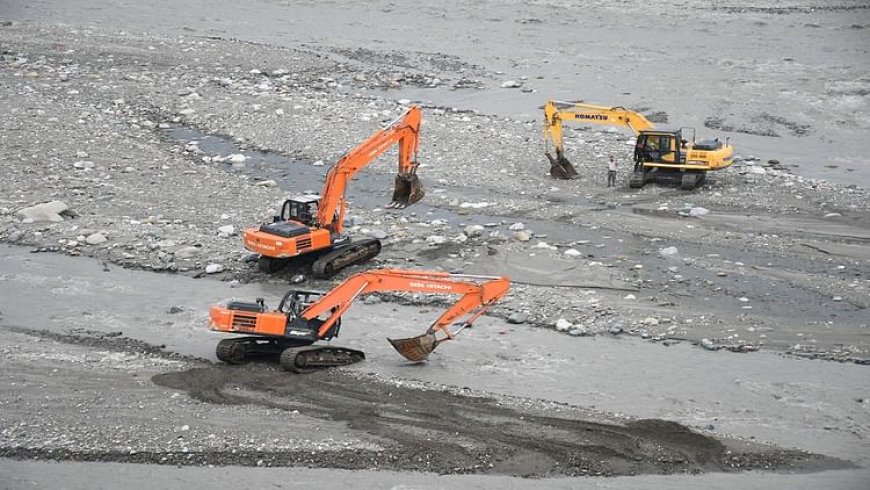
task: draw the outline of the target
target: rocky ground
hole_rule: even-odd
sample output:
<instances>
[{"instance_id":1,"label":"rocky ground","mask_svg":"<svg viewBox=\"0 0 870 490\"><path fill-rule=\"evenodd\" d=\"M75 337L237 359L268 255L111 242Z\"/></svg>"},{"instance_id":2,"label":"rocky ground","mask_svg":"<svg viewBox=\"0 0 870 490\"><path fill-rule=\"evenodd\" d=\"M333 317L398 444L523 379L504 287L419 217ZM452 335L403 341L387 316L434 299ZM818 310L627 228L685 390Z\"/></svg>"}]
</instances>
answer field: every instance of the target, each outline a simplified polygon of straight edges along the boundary
<instances>
[{"instance_id":1,"label":"rocky ground","mask_svg":"<svg viewBox=\"0 0 870 490\"><path fill-rule=\"evenodd\" d=\"M664 184L632 191L624 177L616 189L604 188L607 155L617 155L626 167L633 139L619 130L568 129L566 144L581 179L557 182L548 177L539 117L513 117L424 102L419 173L429 192L423 202L400 212L382 209L391 192L394 153L389 153L351 185L350 233L383 238L384 251L370 266L414 267L511 276L513 290L491 313L519 329L561 336L566 343L634 336L668 346L685 342L708 350L759 351L864 364L868 363L867 309L870 304L870 200L865 186L810 179L774 159L742 154L733 167L711 175L704 186L689 193ZM145 34L107 29L4 22L0 28L0 137L5 175L0 182L0 241L38 252L94 257L108 270L115 267L213 278L234 289L264 283L278 293L292 278L308 287L329 288L335 281L317 281L291 269L274 276L262 275L241 244L240 231L271 216L286 196L318 188L329 164L415 101L397 95L409 89L446 88L470 92L500 78L498 73L458 57L411 51L380 52L334 46L282 47L209 36ZM114 398L94 386L90 410L52 422L75 430L30 441L35 420L14 416L4 421L3 455L16 457L209 464L252 462L248 450L269 455L258 462L350 468L431 469L421 460L385 460L377 440L389 432L346 420L351 408L331 414L354 430L315 442L322 450L367 455L361 460L307 458L302 450L312 440L283 439L247 446L246 435L225 427L189 430L199 402L214 402L208 394L240 389L238 403L251 404L263 427L301 406L330 406L331 398L286 401L297 382L314 384L310 391L340 392L361 384L383 396L381 382L336 373L283 385L271 368L229 373L202 360L138 351L126 344L97 356L86 347L56 347L70 339L49 336L32 347L29 333L16 332L4 342L4 360L33 369L5 385L7 406L37 408L43 401L26 399L32 386L47 388L60 408L68 381L99 365L98 383L121 383L123 394ZM569 460L576 448L513 459L509 440L475 453L491 433L457 443L475 456L473 470L526 476L690 472L726 468L726 442L699 440L720 452L695 459L684 455L708 453L681 448L677 457L660 441L638 440L630 444L658 447L633 461L595 457L595 465ZM88 431L100 413L132 407L131 397L148 414L167 403L171 413L184 413L153 429L142 443L88 446ZM469 415L461 432L470 434L476 418L536 421L515 426L522 435L547 429L556 447L562 430L577 431L573 421L547 422L539 412L502 412L498 401L486 401L483 415ZM738 464L758 468L777 466L772 460L805 463L807 454L784 451ZM429 308L441 304L438 298L396 295L379 298L399 307ZM154 373L157 385L192 393L167 400L159 390L136 394ZM461 473L455 461L431 453L436 472ZM403 394L406 403L449 405L451 400L432 400L412 390ZM45 379L46 362L77 366L57 379ZM422 434L413 432L402 443L422 449ZM80 456L57 457L70 440ZM153 420L142 419L124 430L151 427ZM123 382L104 370L106 365L119 369ZM228 456L227 447L240 448L242 455ZM440 391L432 396L449 397L466 395Z\"/></svg>"},{"instance_id":2,"label":"rocky ground","mask_svg":"<svg viewBox=\"0 0 870 490\"><path fill-rule=\"evenodd\" d=\"M616 130L575 130L567 139L583 178L568 182L550 180L540 154L539 122L471 113L454 108L426 107L420 162L429 195L422 205L396 214L377 207L389 197L390 158L365 171L373 175L351 192L350 232L384 237L385 251L374 265L414 265L461 271L507 274L515 280L514 293L494 311L512 321L553 328L575 335L631 333L656 340L690 339L711 348L754 350L762 346L829 358L864 361L867 347L857 340L867 327L867 191L804 178L774 164L743 156L734 167L713 175L705 186L689 194L667 186L648 186L640 191L603 188L605 154L626 154L632 140ZM3 137L8 177L3 182L1 237L5 241L73 254L85 254L130 267L195 274L214 273L223 280L274 280L258 274L240 243L239 231L272 215L284 195L318 189L326 165L404 109L405 104L358 94L355 89L375 76L309 51L276 48L226 40L171 38L15 24L4 26ZM59 201L57 213L31 216L21 210L49 201ZM414 77L394 74L392 65L374 66L375 73L393 73L398 83L416 83ZM457 76L448 63L437 74L442 81ZM225 153L211 155L206 149L214 139ZM519 270L520 261L532 261L534 270Z\"/></svg>"}]
</instances>

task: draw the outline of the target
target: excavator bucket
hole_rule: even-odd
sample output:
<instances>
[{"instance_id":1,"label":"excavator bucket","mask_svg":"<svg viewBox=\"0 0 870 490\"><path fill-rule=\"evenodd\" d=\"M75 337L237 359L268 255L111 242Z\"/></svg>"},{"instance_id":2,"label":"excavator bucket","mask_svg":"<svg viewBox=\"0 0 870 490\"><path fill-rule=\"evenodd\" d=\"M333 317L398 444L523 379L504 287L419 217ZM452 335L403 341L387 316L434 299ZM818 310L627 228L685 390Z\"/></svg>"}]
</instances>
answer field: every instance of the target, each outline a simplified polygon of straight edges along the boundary
<instances>
[{"instance_id":1,"label":"excavator bucket","mask_svg":"<svg viewBox=\"0 0 870 490\"><path fill-rule=\"evenodd\" d=\"M397 175L395 179L395 184L394 191L391 202L386 206L389 208L404 208L420 201L425 195L425 190L422 183L416 174L412 174L405 176Z\"/></svg>"},{"instance_id":2,"label":"excavator bucket","mask_svg":"<svg viewBox=\"0 0 870 490\"><path fill-rule=\"evenodd\" d=\"M437 340L434 333L426 333L415 337L400 339L387 339L396 350L404 357L410 361L415 362L420 362L426 360L429 354L433 352L438 345L443 341Z\"/></svg>"},{"instance_id":3,"label":"excavator bucket","mask_svg":"<svg viewBox=\"0 0 870 490\"><path fill-rule=\"evenodd\" d=\"M460 327L452 332L445 330L447 336L440 339L436 338L435 332L430 329L424 334L415 337L400 339L387 339L396 350L403 356L410 361L415 362L420 362L426 360L429 354L433 352L438 345L453 338L465 329L471 327L471 322L456 323Z\"/></svg>"},{"instance_id":4,"label":"excavator bucket","mask_svg":"<svg viewBox=\"0 0 870 490\"><path fill-rule=\"evenodd\" d=\"M550 153L545 153L550 163L550 173L553 178L563 180L569 180L579 175L578 171L574 167L567 158L562 155L557 155L555 159Z\"/></svg>"}]
</instances>

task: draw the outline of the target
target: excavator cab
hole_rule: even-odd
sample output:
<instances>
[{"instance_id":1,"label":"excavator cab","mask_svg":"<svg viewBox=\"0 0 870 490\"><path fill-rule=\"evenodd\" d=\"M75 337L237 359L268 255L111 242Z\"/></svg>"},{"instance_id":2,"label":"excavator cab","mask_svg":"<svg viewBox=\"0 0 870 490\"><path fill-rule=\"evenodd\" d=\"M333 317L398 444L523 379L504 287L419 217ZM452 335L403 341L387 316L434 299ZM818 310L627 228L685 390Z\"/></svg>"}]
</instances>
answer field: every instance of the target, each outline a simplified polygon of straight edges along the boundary
<instances>
[{"instance_id":1,"label":"excavator cab","mask_svg":"<svg viewBox=\"0 0 870 490\"><path fill-rule=\"evenodd\" d=\"M643 131L638 135L635 150L635 163L642 164L646 162L677 164L685 160L682 150L683 146L681 131Z\"/></svg>"},{"instance_id":2,"label":"excavator cab","mask_svg":"<svg viewBox=\"0 0 870 490\"><path fill-rule=\"evenodd\" d=\"M320 196L311 194L288 199L283 204L281 214L277 221L287 221L291 220L299 222L308 226L314 226L320 199Z\"/></svg>"},{"instance_id":3,"label":"excavator cab","mask_svg":"<svg viewBox=\"0 0 870 490\"><path fill-rule=\"evenodd\" d=\"M286 315L287 319L288 331L293 332L300 336L304 333L310 334L312 340L317 339L318 331L326 319L318 318L313 318L309 320L302 318L302 313L313 304L322 298L326 293L322 291L310 290L291 290L285 294L278 306L277 311ZM338 317L326 333L319 339L324 340L329 340L338 336L341 325L341 317ZM334 313L336 309L331 309L330 314Z\"/></svg>"}]
</instances>

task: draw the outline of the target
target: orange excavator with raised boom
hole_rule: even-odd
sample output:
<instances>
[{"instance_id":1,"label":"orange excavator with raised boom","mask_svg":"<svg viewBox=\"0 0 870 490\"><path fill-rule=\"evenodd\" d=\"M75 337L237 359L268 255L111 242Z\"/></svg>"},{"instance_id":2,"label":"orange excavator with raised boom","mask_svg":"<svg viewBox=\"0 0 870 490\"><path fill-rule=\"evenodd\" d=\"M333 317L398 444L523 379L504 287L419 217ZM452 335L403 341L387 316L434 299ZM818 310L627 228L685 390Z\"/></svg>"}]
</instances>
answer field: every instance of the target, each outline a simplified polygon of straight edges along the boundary
<instances>
[{"instance_id":1,"label":"orange excavator with raised boom","mask_svg":"<svg viewBox=\"0 0 870 490\"><path fill-rule=\"evenodd\" d=\"M600 106L576 102L564 102L548 100L544 107L544 119L545 153L550 163L550 173L553 178L571 180L579 174L564 154L562 121L577 121L594 124L623 126L631 129L636 137L634 156L634 170L629 181L629 187L639 188L658 177L678 178L681 189L690 190L703 183L707 172L725 168L732 164L733 149L727 138L724 143L717 138L695 141L694 128L686 127L675 130L657 130L652 122L637 112L618 106L614 107ZM691 130L691 141L685 140L683 130ZM551 145L555 148L555 156L548 151Z\"/></svg>"},{"instance_id":2,"label":"orange excavator with raised boom","mask_svg":"<svg viewBox=\"0 0 870 490\"><path fill-rule=\"evenodd\" d=\"M348 183L354 176L385 152L394 144L398 144L398 167L392 199L387 208L403 208L419 201L426 195L423 186L416 174L419 163L416 161L422 113L419 107L411 106L406 112L379 130L361 144L344 154L329 170L320 195L305 195L288 199L283 203L280 216L275 216L272 222L244 230L244 248L259 254L259 267L266 272L273 272L284 266L292 258L315 255L311 268L315 276L330 277L347 266L367 261L380 253L381 241L370 237L353 239L344 233L344 221L347 203L346 194Z\"/></svg>"},{"instance_id":3,"label":"orange excavator with raised boom","mask_svg":"<svg viewBox=\"0 0 870 490\"><path fill-rule=\"evenodd\" d=\"M328 292L301 290L292 290L286 293L275 310L268 310L262 298L252 302L232 301L225 305L213 305L210 310L210 329L221 332L244 334L249 336L224 339L218 343L216 354L219 360L233 364L243 363L253 358L279 356L282 368L297 372L304 372L356 363L365 359L364 353L357 350L334 346L312 346L315 342L333 339L339 335L342 316L357 298L376 292L397 291L433 294L460 294L461 298L436 319L423 335L400 339L388 339L397 351L413 363L423 361L440 344L455 337L460 331L468 327L509 291L509 278L453 274L442 272L395 269L377 269L353 275Z\"/></svg>"}]
</instances>

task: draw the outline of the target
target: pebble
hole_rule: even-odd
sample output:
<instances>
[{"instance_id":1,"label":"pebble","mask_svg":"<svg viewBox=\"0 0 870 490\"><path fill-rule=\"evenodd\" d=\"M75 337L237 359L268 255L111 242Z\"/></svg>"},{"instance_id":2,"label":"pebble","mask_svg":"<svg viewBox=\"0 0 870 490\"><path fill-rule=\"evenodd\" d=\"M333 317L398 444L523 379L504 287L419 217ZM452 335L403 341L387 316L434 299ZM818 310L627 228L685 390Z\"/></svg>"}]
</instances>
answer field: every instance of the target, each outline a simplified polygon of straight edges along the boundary
<instances>
[{"instance_id":1,"label":"pebble","mask_svg":"<svg viewBox=\"0 0 870 490\"><path fill-rule=\"evenodd\" d=\"M201 252L201 248L193 246L186 246L174 252L175 258L186 259L192 258L198 256Z\"/></svg>"},{"instance_id":2,"label":"pebble","mask_svg":"<svg viewBox=\"0 0 870 490\"><path fill-rule=\"evenodd\" d=\"M277 182L274 180L269 179L271 180L265 180L257 182L254 185L262 187L272 188L277 186Z\"/></svg>"},{"instance_id":3,"label":"pebble","mask_svg":"<svg viewBox=\"0 0 870 490\"><path fill-rule=\"evenodd\" d=\"M688 213L690 217L698 217L703 216L709 213L709 210L705 208L701 207L694 207L690 209L689 213Z\"/></svg>"},{"instance_id":4,"label":"pebble","mask_svg":"<svg viewBox=\"0 0 870 490\"><path fill-rule=\"evenodd\" d=\"M508 228L511 231L520 231L525 229L525 225L521 222L517 222L510 225Z\"/></svg>"},{"instance_id":5,"label":"pebble","mask_svg":"<svg viewBox=\"0 0 870 490\"><path fill-rule=\"evenodd\" d=\"M501 83L501 87L504 88L519 88L522 86L522 82L521 82L514 80L508 80Z\"/></svg>"},{"instance_id":6,"label":"pebble","mask_svg":"<svg viewBox=\"0 0 870 490\"><path fill-rule=\"evenodd\" d=\"M556 323L555 326L556 330L562 332L567 332L573 325L572 323L563 318L559 318Z\"/></svg>"},{"instance_id":7,"label":"pebble","mask_svg":"<svg viewBox=\"0 0 870 490\"><path fill-rule=\"evenodd\" d=\"M377 304L382 302L382 299L377 295L368 295L363 299L363 303L367 305L372 305Z\"/></svg>"},{"instance_id":8,"label":"pebble","mask_svg":"<svg viewBox=\"0 0 870 490\"><path fill-rule=\"evenodd\" d=\"M671 246L663 248L659 251L662 256L672 256L678 254L678 250L675 246Z\"/></svg>"},{"instance_id":9,"label":"pebble","mask_svg":"<svg viewBox=\"0 0 870 490\"><path fill-rule=\"evenodd\" d=\"M388 234L385 230L381 229L369 229L364 232L365 235L374 238L381 240L387 238Z\"/></svg>"},{"instance_id":10,"label":"pebble","mask_svg":"<svg viewBox=\"0 0 870 490\"><path fill-rule=\"evenodd\" d=\"M106 242L107 238L101 233L97 232L89 235L86 237L85 242L90 245L98 245Z\"/></svg>"},{"instance_id":11,"label":"pebble","mask_svg":"<svg viewBox=\"0 0 870 490\"><path fill-rule=\"evenodd\" d=\"M484 226L473 224L465 227L464 232L468 237L473 237L480 236L484 230Z\"/></svg>"},{"instance_id":12,"label":"pebble","mask_svg":"<svg viewBox=\"0 0 870 490\"><path fill-rule=\"evenodd\" d=\"M522 324L528 322L528 314L523 312L513 312L508 316L507 321L510 324Z\"/></svg>"},{"instance_id":13,"label":"pebble","mask_svg":"<svg viewBox=\"0 0 870 490\"><path fill-rule=\"evenodd\" d=\"M426 242L430 244L437 245L443 244L447 242L447 238L443 236L439 235L430 235L430 236L426 238Z\"/></svg>"},{"instance_id":14,"label":"pebble","mask_svg":"<svg viewBox=\"0 0 870 490\"><path fill-rule=\"evenodd\" d=\"M564 252L564 256L571 258L575 258L579 257L583 255L583 253L575 249L569 249Z\"/></svg>"},{"instance_id":15,"label":"pebble","mask_svg":"<svg viewBox=\"0 0 870 490\"><path fill-rule=\"evenodd\" d=\"M231 154L223 161L225 161L232 164L240 163L244 163L245 162L247 158L245 155L239 154Z\"/></svg>"},{"instance_id":16,"label":"pebble","mask_svg":"<svg viewBox=\"0 0 870 490\"><path fill-rule=\"evenodd\" d=\"M530 241L531 237L531 235L526 231L518 231L513 234L513 238L518 241L521 242L526 242Z\"/></svg>"},{"instance_id":17,"label":"pebble","mask_svg":"<svg viewBox=\"0 0 870 490\"><path fill-rule=\"evenodd\" d=\"M222 272L224 270L224 266L220 264L213 263L206 266L205 270L206 274L214 274Z\"/></svg>"},{"instance_id":18,"label":"pebble","mask_svg":"<svg viewBox=\"0 0 870 490\"><path fill-rule=\"evenodd\" d=\"M298 284L304 282L306 278L303 274L295 274L289 281L293 284Z\"/></svg>"},{"instance_id":19,"label":"pebble","mask_svg":"<svg viewBox=\"0 0 870 490\"><path fill-rule=\"evenodd\" d=\"M226 238L235 235L235 229L233 225L229 224L230 225L223 225L218 228L218 236Z\"/></svg>"}]
</instances>

